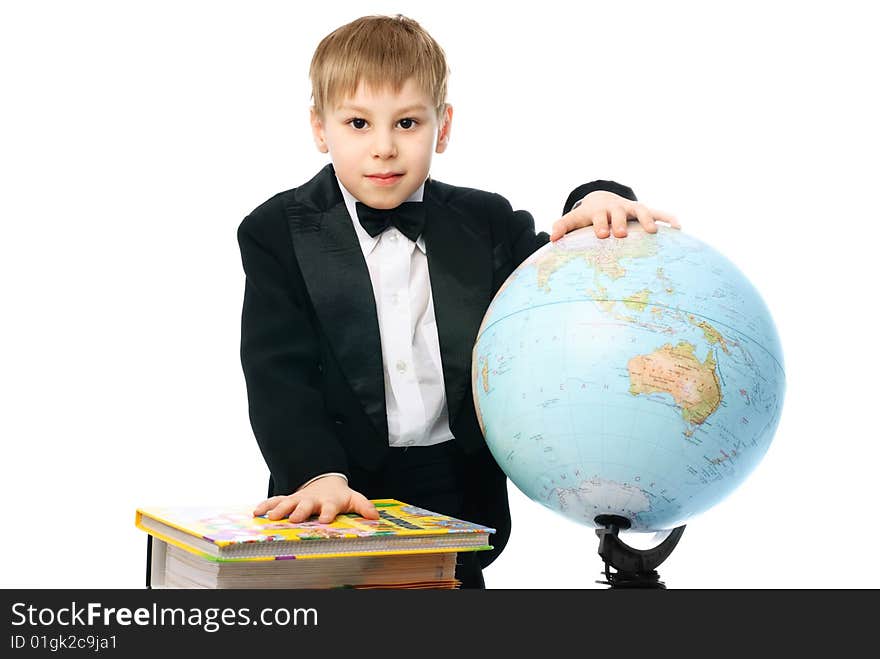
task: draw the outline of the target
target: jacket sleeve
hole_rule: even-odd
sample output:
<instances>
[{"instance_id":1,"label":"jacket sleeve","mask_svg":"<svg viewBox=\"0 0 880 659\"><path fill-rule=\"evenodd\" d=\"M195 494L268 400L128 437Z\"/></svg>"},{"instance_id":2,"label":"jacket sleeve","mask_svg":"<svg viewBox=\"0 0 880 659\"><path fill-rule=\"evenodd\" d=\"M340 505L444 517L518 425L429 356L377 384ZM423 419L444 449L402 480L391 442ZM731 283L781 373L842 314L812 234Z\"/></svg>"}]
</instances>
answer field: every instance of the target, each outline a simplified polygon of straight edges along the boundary
<instances>
[{"instance_id":1,"label":"jacket sleeve","mask_svg":"<svg viewBox=\"0 0 880 659\"><path fill-rule=\"evenodd\" d=\"M631 188L612 181L596 180L579 186L572 191L568 196L564 205L562 213L563 215L569 212L574 206L578 202L591 192L599 190L609 191L632 201L637 201L636 195Z\"/></svg>"},{"instance_id":2,"label":"jacket sleeve","mask_svg":"<svg viewBox=\"0 0 880 659\"><path fill-rule=\"evenodd\" d=\"M246 384L251 425L257 442L271 474L275 494L290 494L312 477L329 472L349 473L345 453L335 434L332 421L326 413L321 385L322 374L318 336L306 307L307 301L293 287L294 278L298 275L286 226L280 222L273 224L264 217L251 214L240 224L237 235L246 279L241 324L240 356Z\"/></svg>"}]
</instances>

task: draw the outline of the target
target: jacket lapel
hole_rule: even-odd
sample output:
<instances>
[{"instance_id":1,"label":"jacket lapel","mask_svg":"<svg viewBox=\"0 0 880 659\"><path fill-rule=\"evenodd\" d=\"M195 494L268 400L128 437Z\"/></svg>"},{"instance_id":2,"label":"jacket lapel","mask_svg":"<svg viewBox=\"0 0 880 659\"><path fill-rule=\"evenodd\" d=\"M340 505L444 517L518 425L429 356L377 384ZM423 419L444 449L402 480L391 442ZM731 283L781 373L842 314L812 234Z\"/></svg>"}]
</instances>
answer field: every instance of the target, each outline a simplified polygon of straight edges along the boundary
<instances>
[{"instance_id":1,"label":"jacket lapel","mask_svg":"<svg viewBox=\"0 0 880 659\"><path fill-rule=\"evenodd\" d=\"M484 314L491 299L492 274L491 263L491 240L486 219L467 214L455 200L458 194L454 187L429 179L425 187L426 220L424 235L440 347L450 427L454 426L467 392L471 393L471 367L472 349Z\"/></svg>"},{"instance_id":2,"label":"jacket lapel","mask_svg":"<svg viewBox=\"0 0 880 659\"><path fill-rule=\"evenodd\" d=\"M365 260L331 165L327 165L313 179L297 189L287 207L288 221L298 262L318 319L341 368L351 387L380 436L384 438L388 436L381 347L378 320L373 289Z\"/></svg>"}]
</instances>

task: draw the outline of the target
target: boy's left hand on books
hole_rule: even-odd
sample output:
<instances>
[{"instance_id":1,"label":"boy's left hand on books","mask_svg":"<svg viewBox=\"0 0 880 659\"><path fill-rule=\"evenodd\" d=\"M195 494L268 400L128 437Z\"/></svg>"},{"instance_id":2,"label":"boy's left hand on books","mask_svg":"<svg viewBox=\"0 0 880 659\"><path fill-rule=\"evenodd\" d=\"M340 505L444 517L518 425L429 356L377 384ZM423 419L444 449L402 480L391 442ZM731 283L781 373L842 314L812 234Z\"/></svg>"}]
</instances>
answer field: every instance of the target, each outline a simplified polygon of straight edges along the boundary
<instances>
[{"instance_id":1,"label":"boy's left hand on books","mask_svg":"<svg viewBox=\"0 0 880 659\"><path fill-rule=\"evenodd\" d=\"M636 219L648 233L657 233L656 221L661 221L677 229L682 228L676 217L668 213L650 208L641 203L632 201L614 193L602 190L598 190L588 194L578 206L567 213L553 224L550 240L554 242L570 231L592 225L598 238L607 238L612 230L615 237L621 238L627 235L626 225L628 219Z\"/></svg>"}]
</instances>

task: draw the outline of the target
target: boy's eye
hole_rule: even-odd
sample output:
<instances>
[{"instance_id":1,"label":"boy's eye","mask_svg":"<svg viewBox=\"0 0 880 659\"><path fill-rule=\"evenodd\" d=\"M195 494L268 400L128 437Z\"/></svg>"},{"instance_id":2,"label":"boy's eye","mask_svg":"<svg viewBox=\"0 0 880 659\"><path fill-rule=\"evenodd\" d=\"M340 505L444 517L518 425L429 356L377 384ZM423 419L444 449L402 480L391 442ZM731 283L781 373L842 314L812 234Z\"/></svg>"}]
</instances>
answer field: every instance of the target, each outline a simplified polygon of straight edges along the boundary
<instances>
[{"instance_id":1,"label":"boy's eye","mask_svg":"<svg viewBox=\"0 0 880 659\"><path fill-rule=\"evenodd\" d=\"M362 118L354 118L347 121L347 123L357 130L361 130L365 128L367 124L366 120ZM404 130L408 130L413 128L418 122L412 118L403 118L398 122Z\"/></svg>"}]
</instances>

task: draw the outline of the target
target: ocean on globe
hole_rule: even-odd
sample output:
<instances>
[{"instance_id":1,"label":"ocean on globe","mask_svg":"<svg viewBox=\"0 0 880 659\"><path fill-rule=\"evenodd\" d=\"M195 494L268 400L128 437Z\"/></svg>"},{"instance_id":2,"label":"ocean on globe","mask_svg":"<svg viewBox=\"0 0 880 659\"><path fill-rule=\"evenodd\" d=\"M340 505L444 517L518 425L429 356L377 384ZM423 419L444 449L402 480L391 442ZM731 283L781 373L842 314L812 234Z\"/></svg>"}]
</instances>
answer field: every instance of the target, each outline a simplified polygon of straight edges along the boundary
<instances>
[{"instance_id":1,"label":"ocean on globe","mask_svg":"<svg viewBox=\"0 0 880 659\"><path fill-rule=\"evenodd\" d=\"M579 523L597 528L597 514L627 517L634 533L673 529L720 502L745 480L768 450L780 418L785 388L783 355L775 325L759 293L734 264L712 248L683 231L660 226L655 235L630 222L627 237L598 239L591 227L577 230L535 252L511 274L488 307L473 350L473 395L480 425L494 458L513 483L531 499Z\"/></svg>"}]
</instances>

